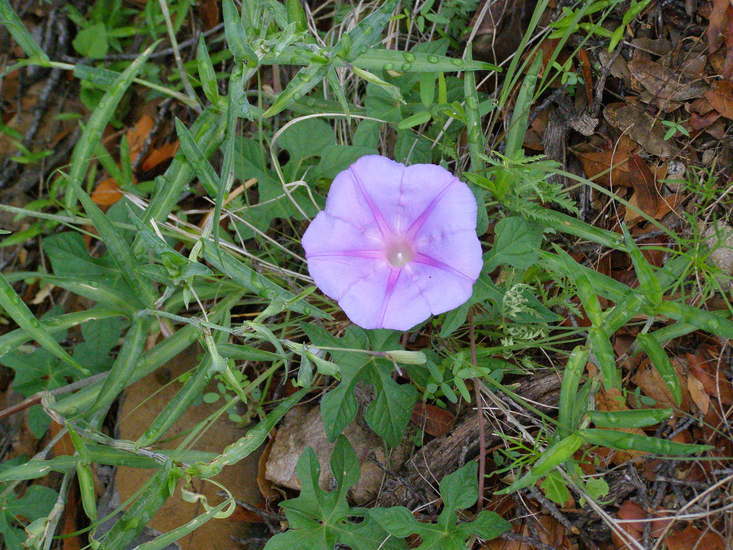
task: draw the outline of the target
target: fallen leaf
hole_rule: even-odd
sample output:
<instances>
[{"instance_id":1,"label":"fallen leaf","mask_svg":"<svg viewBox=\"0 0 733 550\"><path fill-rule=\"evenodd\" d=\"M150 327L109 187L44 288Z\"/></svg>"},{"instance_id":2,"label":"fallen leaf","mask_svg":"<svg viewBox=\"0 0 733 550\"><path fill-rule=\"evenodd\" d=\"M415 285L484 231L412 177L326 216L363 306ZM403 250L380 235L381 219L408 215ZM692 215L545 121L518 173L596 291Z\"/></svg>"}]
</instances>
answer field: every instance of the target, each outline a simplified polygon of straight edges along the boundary
<instances>
[{"instance_id":1,"label":"fallen leaf","mask_svg":"<svg viewBox=\"0 0 733 550\"><path fill-rule=\"evenodd\" d=\"M706 92L708 86L703 83L683 79L682 74L651 60L640 58L635 58L628 62L628 68L633 78L657 100L679 102L700 97Z\"/></svg>"},{"instance_id":2,"label":"fallen leaf","mask_svg":"<svg viewBox=\"0 0 733 550\"><path fill-rule=\"evenodd\" d=\"M631 203L637 208L648 215L654 217L659 207L660 197L655 185L655 178L648 165L642 158L635 154L630 157L630 166L632 170L632 183L634 190ZM642 218L639 212L630 208L626 210L625 219L626 223L632 223Z\"/></svg>"},{"instance_id":3,"label":"fallen leaf","mask_svg":"<svg viewBox=\"0 0 733 550\"><path fill-rule=\"evenodd\" d=\"M677 148L672 144L664 139L665 132L660 120L647 113L642 106L632 103L626 103L616 102L606 106L603 113L606 120L609 124L626 134L650 154L664 158L674 156L677 152Z\"/></svg>"},{"instance_id":4,"label":"fallen leaf","mask_svg":"<svg viewBox=\"0 0 733 550\"><path fill-rule=\"evenodd\" d=\"M98 183L91 195L92 200L99 206L107 207L113 205L122 198L123 194L113 178L108 178Z\"/></svg>"},{"instance_id":5,"label":"fallen leaf","mask_svg":"<svg viewBox=\"0 0 733 550\"><path fill-rule=\"evenodd\" d=\"M144 113L138 120L134 126L127 131L126 136L129 152L131 162L134 164L142 149L146 140L150 134L154 126L154 119L149 115Z\"/></svg>"},{"instance_id":6,"label":"fallen leaf","mask_svg":"<svg viewBox=\"0 0 733 550\"><path fill-rule=\"evenodd\" d=\"M639 504L631 500L627 500L618 508L617 517L624 522L617 524L619 528L627 534L630 539L641 542L644 529L644 522L639 520L643 520L647 518L647 513ZM624 548L627 544L618 533L612 530L612 539L618 548Z\"/></svg>"},{"instance_id":7,"label":"fallen leaf","mask_svg":"<svg viewBox=\"0 0 733 550\"><path fill-rule=\"evenodd\" d=\"M431 436L439 437L447 433L453 426L455 422L455 416L447 410L434 405L422 403L417 403L414 408L412 414L411 421Z\"/></svg>"},{"instance_id":8,"label":"fallen leaf","mask_svg":"<svg viewBox=\"0 0 733 550\"><path fill-rule=\"evenodd\" d=\"M176 153L179 147L179 142L177 139L176 141L164 144L164 145L150 152L150 153L145 159L142 164L142 170L146 172L171 159Z\"/></svg>"},{"instance_id":9,"label":"fallen leaf","mask_svg":"<svg viewBox=\"0 0 733 550\"><path fill-rule=\"evenodd\" d=\"M703 383L697 378L691 374L687 377L687 387L692 400L701 412L706 415L709 409L710 401L710 396L706 392Z\"/></svg>"},{"instance_id":10,"label":"fallen leaf","mask_svg":"<svg viewBox=\"0 0 733 550\"><path fill-rule=\"evenodd\" d=\"M733 388L730 382L721 371L714 362L709 362L700 354L687 354L686 356L691 374L701 383L705 391L709 395L727 405L733 404Z\"/></svg>"},{"instance_id":11,"label":"fallen leaf","mask_svg":"<svg viewBox=\"0 0 733 550\"><path fill-rule=\"evenodd\" d=\"M199 360L200 349L194 346L179 355L156 371L128 387L121 402L118 425L120 438L133 441L138 439L165 406L176 397L182 386L179 377L196 366ZM193 450L219 454L227 445L236 442L246 433L246 429L228 420L225 415L216 415L221 403L202 403L189 407L156 445L157 449L177 448L194 427L215 418L209 429L202 432L192 445ZM204 523L192 533L176 542L182 550L232 548L232 537L240 538L248 535L248 525L230 518ZM237 499L257 506L260 499L255 480L257 468L257 452L234 465L226 468L213 479L226 488ZM150 527L162 532L169 532L202 514L201 504L185 502L177 489L149 523ZM122 502L132 497L152 474L154 470L119 466L115 475L115 486ZM206 496L210 504L221 503L220 488L214 484L194 479L188 489ZM214 382L207 391L215 389Z\"/></svg>"},{"instance_id":12,"label":"fallen leaf","mask_svg":"<svg viewBox=\"0 0 733 550\"><path fill-rule=\"evenodd\" d=\"M198 11L203 21L205 30L209 30L219 24L220 16L219 4L218 0L204 0L199 3Z\"/></svg>"},{"instance_id":13,"label":"fallen leaf","mask_svg":"<svg viewBox=\"0 0 733 550\"><path fill-rule=\"evenodd\" d=\"M639 369L635 374L632 380L642 391L647 396L657 401L652 407L659 408L670 408L677 409L674 399L662 378L657 371L648 360L645 360ZM682 401L679 409L689 413L691 400L686 384L684 382L686 379L686 373L683 365L678 359L674 358L672 362L682 390Z\"/></svg>"},{"instance_id":14,"label":"fallen leaf","mask_svg":"<svg viewBox=\"0 0 733 550\"><path fill-rule=\"evenodd\" d=\"M688 525L685 529L668 534L664 541L668 550L725 550L725 543L720 535L710 531L704 532L692 525Z\"/></svg>"},{"instance_id":15,"label":"fallen leaf","mask_svg":"<svg viewBox=\"0 0 733 550\"><path fill-rule=\"evenodd\" d=\"M706 36L708 44L708 48L710 52L714 52L722 45L723 39L723 32L727 24L727 12L729 5L729 0L712 0L712 9L709 18L709 23L706 32Z\"/></svg>"},{"instance_id":16,"label":"fallen leaf","mask_svg":"<svg viewBox=\"0 0 733 550\"><path fill-rule=\"evenodd\" d=\"M599 151L584 151L582 146L577 147L573 151L580 161L587 178L601 185L613 187L633 187L632 170L629 164L629 159L639 146L626 136L622 136L613 145L613 147Z\"/></svg>"},{"instance_id":17,"label":"fallen leaf","mask_svg":"<svg viewBox=\"0 0 733 550\"><path fill-rule=\"evenodd\" d=\"M725 80L720 80L715 83L712 88L705 93L705 97L716 111L718 111L724 118L733 119L733 82Z\"/></svg>"},{"instance_id":18,"label":"fallen leaf","mask_svg":"<svg viewBox=\"0 0 733 550\"><path fill-rule=\"evenodd\" d=\"M331 486L333 479L328 463L334 444L327 439L319 407L298 406L292 409L284 418L276 434L265 468L265 478L284 487L298 490L302 487L296 475L296 465L304 449L310 447L314 449L321 465L321 471L319 479L320 486L325 489ZM378 436L365 428L358 422L352 422L343 432L353 447L361 463L361 475L357 484L351 489L350 494L356 504L363 504L375 498L383 483L386 471L394 471L400 467L406 458L407 452L407 444L399 445L388 457Z\"/></svg>"}]
</instances>

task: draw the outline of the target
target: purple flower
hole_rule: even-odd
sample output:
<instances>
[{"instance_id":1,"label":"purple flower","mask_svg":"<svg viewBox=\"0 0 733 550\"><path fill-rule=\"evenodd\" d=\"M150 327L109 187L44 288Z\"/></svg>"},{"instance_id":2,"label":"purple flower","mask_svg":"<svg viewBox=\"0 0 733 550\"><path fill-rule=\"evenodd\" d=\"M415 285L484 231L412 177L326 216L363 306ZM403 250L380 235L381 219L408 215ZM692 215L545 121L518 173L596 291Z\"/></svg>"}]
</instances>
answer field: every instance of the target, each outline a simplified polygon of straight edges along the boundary
<instances>
[{"instance_id":1,"label":"purple flower","mask_svg":"<svg viewBox=\"0 0 733 550\"><path fill-rule=\"evenodd\" d=\"M310 273L318 287L327 295L337 301L352 322L366 329L384 328L406 330L425 320L432 314L439 314L457 307L467 301L482 267L481 247L475 231L477 210L475 198L469 188L444 168L430 164L416 164L408 167L382 156L372 155L362 157L334 178L325 207L310 224L302 239Z\"/></svg>"}]
</instances>

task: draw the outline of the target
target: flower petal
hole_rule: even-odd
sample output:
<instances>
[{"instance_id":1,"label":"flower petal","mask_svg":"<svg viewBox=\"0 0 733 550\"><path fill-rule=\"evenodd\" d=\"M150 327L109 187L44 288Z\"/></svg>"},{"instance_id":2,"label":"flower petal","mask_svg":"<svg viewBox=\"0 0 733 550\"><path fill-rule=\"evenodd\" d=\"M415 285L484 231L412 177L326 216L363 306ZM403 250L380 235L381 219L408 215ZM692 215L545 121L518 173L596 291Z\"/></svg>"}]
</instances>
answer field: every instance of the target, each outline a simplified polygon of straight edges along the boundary
<instances>
[{"instance_id":1,"label":"flower petal","mask_svg":"<svg viewBox=\"0 0 733 550\"><path fill-rule=\"evenodd\" d=\"M472 295L474 280L465 277L454 271L444 269L438 266L413 262L406 271L404 285L396 289L392 302L395 307L395 311L389 314L400 315L396 309L401 306L408 310L413 306L410 300L417 290L420 297L420 301L426 303L429 311L425 318L430 314L437 315L458 307L467 301Z\"/></svg>"},{"instance_id":2,"label":"flower petal","mask_svg":"<svg viewBox=\"0 0 733 550\"><path fill-rule=\"evenodd\" d=\"M445 233L471 231L475 232L477 213L477 205L475 197L472 192L466 184L454 178L452 184L444 188L436 197L418 216L410 229L410 233L418 237L438 232ZM408 168L408 173L413 168L418 166Z\"/></svg>"},{"instance_id":3,"label":"flower petal","mask_svg":"<svg viewBox=\"0 0 733 550\"><path fill-rule=\"evenodd\" d=\"M360 228L347 220L332 215L325 211L321 211L311 223L302 238L302 244L307 257L326 254L334 254L341 251L356 250L377 250L382 248L382 243L379 231L372 227Z\"/></svg>"},{"instance_id":4,"label":"flower petal","mask_svg":"<svg viewBox=\"0 0 733 550\"><path fill-rule=\"evenodd\" d=\"M416 244L417 254L414 261L424 265L429 265L455 274L473 282L477 279L481 271L483 264L482 252L480 242L476 236L474 229L454 230L446 228L418 238Z\"/></svg>"},{"instance_id":5,"label":"flower petal","mask_svg":"<svg viewBox=\"0 0 733 550\"><path fill-rule=\"evenodd\" d=\"M375 199L389 189L393 189L393 196L396 196L404 167L400 164L378 155L367 155L358 160L348 168L337 175L330 188L326 205L326 211L335 216L351 221L355 225L362 228L373 225L384 231L388 229L385 225L385 220L380 207L386 206Z\"/></svg>"},{"instance_id":6,"label":"flower petal","mask_svg":"<svg viewBox=\"0 0 733 550\"><path fill-rule=\"evenodd\" d=\"M383 315L383 308L392 271L385 262L370 261L368 270L364 270L361 277L352 282L338 300L339 304L351 321L363 328L368 329L384 328Z\"/></svg>"}]
</instances>

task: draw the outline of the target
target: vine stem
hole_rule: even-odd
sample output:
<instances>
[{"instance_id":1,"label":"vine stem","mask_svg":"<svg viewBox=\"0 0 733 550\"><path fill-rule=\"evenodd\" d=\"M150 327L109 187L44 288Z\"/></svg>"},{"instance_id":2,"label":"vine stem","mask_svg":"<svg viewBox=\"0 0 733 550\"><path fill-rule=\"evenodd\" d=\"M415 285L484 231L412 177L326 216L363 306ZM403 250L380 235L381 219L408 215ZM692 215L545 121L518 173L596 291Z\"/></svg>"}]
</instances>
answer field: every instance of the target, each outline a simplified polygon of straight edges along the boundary
<instances>
[{"instance_id":1,"label":"vine stem","mask_svg":"<svg viewBox=\"0 0 733 550\"><path fill-rule=\"evenodd\" d=\"M479 457L478 490L477 513L481 512L483 508L485 477L486 446L485 427L485 421L481 404L482 397L480 387L481 383L478 378L474 378L473 382L477 413L477 418L479 430ZM469 333L471 360L473 367L477 366L476 338L473 318L473 314L469 311Z\"/></svg>"}]
</instances>

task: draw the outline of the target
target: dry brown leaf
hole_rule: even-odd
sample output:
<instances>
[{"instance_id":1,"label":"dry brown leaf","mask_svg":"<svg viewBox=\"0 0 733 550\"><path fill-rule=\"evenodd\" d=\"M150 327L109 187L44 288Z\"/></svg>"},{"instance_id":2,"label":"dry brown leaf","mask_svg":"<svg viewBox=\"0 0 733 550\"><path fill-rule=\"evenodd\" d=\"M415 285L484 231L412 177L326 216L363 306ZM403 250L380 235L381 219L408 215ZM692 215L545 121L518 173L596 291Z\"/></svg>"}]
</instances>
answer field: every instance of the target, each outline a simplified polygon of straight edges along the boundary
<instances>
[{"instance_id":1,"label":"dry brown leaf","mask_svg":"<svg viewBox=\"0 0 733 550\"><path fill-rule=\"evenodd\" d=\"M219 0L204 0L199 3L198 11L203 21L205 30L209 30L219 24L220 18Z\"/></svg>"},{"instance_id":2,"label":"dry brown leaf","mask_svg":"<svg viewBox=\"0 0 733 550\"><path fill-rule=\"evenodd\" d=\"M628 62L628 67L631 74L641 87L649 92L655 100L679 102L701 97L707 89L707 85L701 82L691 82L682 78L682 74L653 61L641 58L635 58Z\"/></svg>"},{"instance_id":3,"label":"dry brown leaf","mask_svg":"<svg viewBox=\"0 0 733 550\"><path fill-rule=\"evenodd\" d=\"M692 400L700 411L705 415L706 415L709 409L710 401L710 397L706 392L703 383L690 373L687 379L687 387Z\"/></svg>"},{"instance_id":4,"label":"dry brown leaf","mask_svg":"<svg viewBox=\"0 0 733 550\"><path fill-rule=\"evenodd\" d=\"M447 433L453 426L455 422L455 416L450 412L444 409L434 405L422 403L417 403L413 409L411 421L431 436L439 437Z\"/></svg>"},{"instance_id":5,"label":"dry brown leaf","mask_svg":"<svg viewBox=\"0 0 733 550\"><path fill-rule=\"evenodd\" d=\"M193 346L156 371L126 388L120 409L119 438L135 441L157 415L177 394L181 387L179 376L198 365L200 349ZM193 449L200 451L220 453L223 448L241 438L246 429L216 414L221 403L205 404L188 407L179 420L155 446L161 449L176 448L194 426L217 416L216 421L196 439ZM230 518L207 522L187 536L177 542L182 550L193 550L223 548L232 548L232 537L240 538L248 535L246 523ZM236 499L257 505L260 499L255 480L257 469L257 452L234 465L226 468L213 479L227 488ZM200 515L202 511L200 504L183 501L179 487L149 523L151 528L164 532L168 532ZM122 466L117 468L114 482L123 503L140 489L155 470ZM194 480L189 489L206 496L211 505L221 502L220 488L203 480Z\"/></svg>"},{"instance_id":6,"label":"dry brown leaf","mask_svg":"<svg viewBox=\"0 0 733 550\"><path fill-rule=\"evenodd\" d=\"M648 360L645 360L634 376L632 380L642 391L646 395L656 401L655 408L677 408L672 395L664 381L657 371ZM690 396L685 383L686 377L686 372L681 362L675 358L672 362L682 389L682 402L679 409L689 413L691 401Z\"/></svg>"},{"instance_id":7,"label":"dry brown leaf","mask_svg":"<svg viewBox=\"0 0 733 550\"><path fill-rule=\"evenodd\" d=\"M709 531L704 532L692 525L688 525L685 529L668 534L664 541L668 550L725 550L725 544L722 538L716 533Z\"/></svg>"},{"instance_id":8,"label":"dry brown leaf","mask_svg":"<svg viewBox=\"0 0 733 550\"><path fill-rule=\"evenodd\" d=\"M171 159L176 153L179 147L179 142L177 139L176 141L164 144L164 145L152 151L145 159L142 164L142 170L146 172Z\"/></svg>"},{"instance_id":9,"label":"dry brown leaf","mask_svg":"<svg viewBox=\"0 0 733 550\"><path fill-rule=\"evenodd\" d=\"M618 527L628 535L632 539L638 542L641 542L644 529L644 522L634 520L642 520L647 518L647 513L639 504L631 500L627 500L618 508L617 517L625 522L618 524ZM624 548L626 543L619 534L612 530L612 539L618 548Z\"/></svg>"},{"instance_id":10,"label":"dry brown leaf","mask_svg":"<svg viewBox=\"0 0 733 550\"><path fill-rule=\"evenodd\" d=\"M92 200L99 206L106 207L113 205L122 198L123 194L113 178L108 178L98 183L91 195Z\"/></svg>"},{"instance_id":11,"label":"dry brown leaf","mask_svg":"<svg viewBox=\"0 0 733 550\"><path fill-rule=\"evenodd\" d=\"M654 217L659 209L660 201L660 197L655 185L655 178L647 163L640 156L631 154L629 165L632 170L632 184L634 189L634 193L631 203L637 208L648 215ZM636 210L629 208L626 212L625 219L627 223L632 223L642 218Z\"/></svg>"},{"instance_id":12,"label":"dry brown leaf","mask_svg":"<svg viewBox=\"0 0 733 550\"><path fill-rule=\"evenodd\" d=\"M733 82L725 80L721 80L716 82L710 90L705 93L705 97L716 111L720 113L724 118L733 119Z\"/></svg>"},{"instance_id":13,"label":"dry brown leaf","mask_svg":"<svg viewBox=\"0 0 733 550\"><path fill-rule=\"evenodd\" d=\"M700 382L709 396L721 401L724 405L729 405L733 404L733 388L730 381L728 380L715 363L706 362L704 357L699 354L687 354L686 356L691 374Z\"/></svg>"},{"instance_id":14,"label":"dry brown leaf","mask_svg":"<svg viewBox=\"0 0 733 550\"><path fill-rule=\"evenodd\" d=\"M714 52L722 45L723 39L723 33L727 25L727 13L729 5L729 0L712 0L712 10L709 17L709 24L706 33L709 51Z\"/></svg>"},{"instance_id":15,"label":"dry brown leaf","mask_svg":"<svg viewBox=\"0 0 733 550\"><path fill-rule=\"evenodd\" d=\"M619 102L607 105L604 110L604 117L609 124L627 135L649 153L664 158L674 156L677 152L677 148L672 144L664 139L665 132L661 122L647 112L639 105L632 103L623 103Z\"/></svg>"},{"instance_id":16,"label":"dry brown leaf","mask_svg":"<svg viewBox=\"0 0 733 550\"><path fill-rule=\"evenodd\" d=\"M149 115L144 113L139 119L134 126L127 131L126 136L129 150L130 160L134 164L148 137L154 126L154 119Z\"/></svg>"},{"instance_id":17,"label":"dry brown leaf","mask_svg":"<svg viewBox=\"0 0 733 550\"><path fill-rule=\"evenodd\" d=\"M632 170L629 164L629 157L638 149L638 145L626 136L622 136L611 149L599 151L583 151L581 146L573 151L580 161L587 178L601 185L615 187L633 187Z\"/></svg>"}]
</instances>

